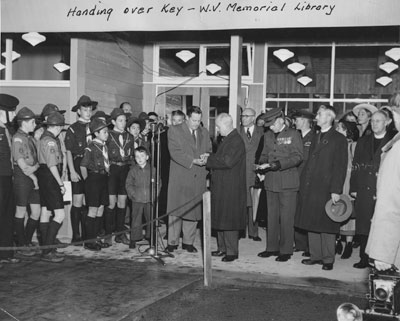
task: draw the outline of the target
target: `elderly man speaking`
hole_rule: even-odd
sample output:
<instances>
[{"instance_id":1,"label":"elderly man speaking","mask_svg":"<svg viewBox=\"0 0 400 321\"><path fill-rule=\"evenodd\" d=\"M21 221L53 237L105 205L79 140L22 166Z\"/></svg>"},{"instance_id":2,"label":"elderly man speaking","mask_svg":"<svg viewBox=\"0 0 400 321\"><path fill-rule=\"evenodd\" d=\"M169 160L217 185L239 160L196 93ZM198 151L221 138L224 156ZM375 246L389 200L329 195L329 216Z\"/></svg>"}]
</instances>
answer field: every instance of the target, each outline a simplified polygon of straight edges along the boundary
<instances>
[{"instance_id":1,"label":"elderly man speaking","mask_svg":"<svg viewBox=\"0 0 400 321\"><path fill-rule=\"evenodd\" d=\"M215 154L210 155L205 166L211 170L211 222L212 228L218 231L217 239L218 243L218 250L211 253L214 256L223 256L222 261L227 262L233 261L238 258L238 249L239 231L244 229L246 225L246 207L247 203L246 184L246 152L244 143L240 135L237 130L233 128L233 121L230 115L223 113L216 118L216 126L222 136L224 137Z\"/></svg>"}]
</instances>

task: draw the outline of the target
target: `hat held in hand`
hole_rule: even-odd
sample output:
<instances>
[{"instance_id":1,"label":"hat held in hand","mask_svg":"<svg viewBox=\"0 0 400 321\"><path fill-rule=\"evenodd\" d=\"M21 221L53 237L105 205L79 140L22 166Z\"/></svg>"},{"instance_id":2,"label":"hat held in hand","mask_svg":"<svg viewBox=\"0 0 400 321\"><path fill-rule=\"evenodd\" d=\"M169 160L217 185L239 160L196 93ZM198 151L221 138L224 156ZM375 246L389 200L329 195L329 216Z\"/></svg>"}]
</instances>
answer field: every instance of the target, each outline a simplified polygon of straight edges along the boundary
<instances>
[{"instance_id":1,"label":"hat held in hand","mask_svg":"<svg viewBox=\"0 0 400 321\"><path fill-rule=\"evenodd\" d=\"M333 204L332 199L331 199L326 203L325 208L326 213L331 220L335 222L343 222L350 218L351 215L353 211L353 208L352 203L348 195L342 194L336 204Z\"/></svg>"}]
</instances>

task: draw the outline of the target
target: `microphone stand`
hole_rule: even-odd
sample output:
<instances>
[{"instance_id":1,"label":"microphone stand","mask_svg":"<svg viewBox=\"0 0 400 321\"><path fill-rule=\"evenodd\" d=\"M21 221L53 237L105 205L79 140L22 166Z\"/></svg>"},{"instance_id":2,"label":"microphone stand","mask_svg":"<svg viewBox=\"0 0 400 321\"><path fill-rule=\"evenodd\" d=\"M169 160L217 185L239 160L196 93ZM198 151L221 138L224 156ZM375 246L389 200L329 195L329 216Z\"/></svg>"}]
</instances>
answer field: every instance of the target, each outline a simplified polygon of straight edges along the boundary
<instances>
[{"instance_id":1,"label":"microphone stand","mask_svg":"<svg viewBox=\"0 0 400 321\"><path fill-rule=\"evenodd\" d=\"M150 192L151 206L150 204L151 213L150 217L151 221L150 226L150 247L146 251L148 252L149 256L153 258L162 265L166 265L162 257L170 257L175 258L172 254L164 251L165 254L161 255L159 254L158 247L159 232L158 223L158 200L157 200L159 192L160 162L160 140L161 128L156 123L153 129L152 127L151 146L150 178L151 176ZM154 167L157 169L154 176ZM157 153L155 152L157 149Z\"/></svg>"}]
</instances>

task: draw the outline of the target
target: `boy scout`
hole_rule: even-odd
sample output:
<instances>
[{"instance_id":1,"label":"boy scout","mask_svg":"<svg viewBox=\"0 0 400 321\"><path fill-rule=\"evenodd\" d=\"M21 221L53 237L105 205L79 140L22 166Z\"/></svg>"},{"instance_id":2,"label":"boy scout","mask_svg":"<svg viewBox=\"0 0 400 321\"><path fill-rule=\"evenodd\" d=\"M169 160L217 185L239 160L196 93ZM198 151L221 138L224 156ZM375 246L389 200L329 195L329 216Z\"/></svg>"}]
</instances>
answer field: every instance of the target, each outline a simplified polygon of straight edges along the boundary
<instances>
[{"instance_id":1,"label":"boy scout","mask_svg":"<svg viewBox=\"0 0 400 321\"><path fill-rule=\"evenodd\" d=\"M125 131L126 125L126 116L122 108L114 108L110 115L113 128L109 133L107 144L109 154L110 166L110 174L108 179L109 201L109 205L105 210L105 226L106 234L108 235L112 233L112 223L114 220L114 213L116 213L115 217L116 225L116 231L119 232L124 230L124 226L126 210L127 195L125 187L126 178L128 174L130 163L130 158L133 151L131 147L132 136ZM125 234L120 234L115 237L115 241L118 243L130 244ZM110 237L105 241L111 245L111 238Z\"/></svg>"},{"instance_id":2,"label":"boy scout","mask_svg":"<svg viewBox=\"0 0 400 321\"><path fill-rule=\"evenodd\" d=\"M92 112L97 106L98 102L91 100L89 96L82 95L76 104L71 110L78 113L79 117L78 121L73 124L68 128L65 139L65 143L67 151L67 159L70 176L72 183L72 191L73 197L71 209L72 242L77 242L82 241L79 227L81 226L83 235L84 227L84 216L82 212L84 189L84 182L80 170L80 165L87 143L91 140L89 125Z\"/></svg>"},{"instance_id":3,"label":"boy scout","mask_svg":"<svg viewBox=\"0 0 400 321\"><path fill-rule=\"evenodd\" d=\"M108 156L108 150L106 144L108 137L108 125L103 119L95 118L90 125L90 133L96 136L85 149L84 156L80 164L82 176L85 181L85 195L86 203L89 209L85 224L86 229L87 239L96 239L101 226L100 227L101 218L103 214L104 208L109 203L108 190L108 177L110 169L110 164ZM84 247L89 250L98 251L111 245L108 242L104 243L99 240L92 242L85 242Z\"/></svg>"},{"instance_id":4,"label":"boy scout","mask_svg":"<svg viewBox=\"0 0 400 321\"><path fill-rule=\"evenodd\" d=\"M16 199L16 209L14 223L14 227L17 238L17 242L19 246L25 246L31 243L33 234L38 226L38 222L40 215L40 201L38 181L35 172L39 167L35 142L33 137L28 134L33 132L36 126L35 115L29 108L24 107L18 111L16 117L19 129L12 139L12 153L14 165L14 191ZM26 227L24 228L25 217L27 214L27 207L29 203L31 214L27 221ZM30 256L34 255L35 251L25 251L17 252L23 255Z\"/></svg>"},{"instance_id":5,"label":"boy scout","mask_svg":"<svg viewBox=\"0 0 400 321\"><path fill-rule=\"evenodd\" d=\"M58 112L53 112L44 123L47 127L40 140L38 146L38 155L40 167L38 171L39 189L42 205L46 207L49 211L54 211L54 217L52 221L46 224L41 222L40 226L43 245L51 245L55 243L56 236L65 216L63 196L66 190L61 179L62 159L62 153L60 143L57 137L60 133L65 123L64 117ZM56 251L49 249L45 249L42 253L42 260L56 263L65 260Z\"/></svg>"}]
</instances>

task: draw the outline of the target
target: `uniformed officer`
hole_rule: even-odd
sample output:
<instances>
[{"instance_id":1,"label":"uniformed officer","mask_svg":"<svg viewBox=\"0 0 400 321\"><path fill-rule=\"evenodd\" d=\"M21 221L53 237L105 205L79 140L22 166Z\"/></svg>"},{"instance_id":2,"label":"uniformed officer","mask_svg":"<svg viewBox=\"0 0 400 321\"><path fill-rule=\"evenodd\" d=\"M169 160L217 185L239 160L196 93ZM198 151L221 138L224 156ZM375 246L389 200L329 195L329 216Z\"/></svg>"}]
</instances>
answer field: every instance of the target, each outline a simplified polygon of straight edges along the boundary
<instances>
[{"instance_id":1,"label":"uniformed officer","mask_svg":"<svg viewBox=\"0 0 400 321\"><path fill-rule=\"evenodd\" d=\"M52 221L40 225L41 233L44 245L51 245L55 243L56 236L61 225L65 217L63 194L65 194L66 190L61 177L62 164L63 162L60 142L57 138L65 124L64 116L57 112L52 112L44 123L47 127L40 140L38 146L39 169L37 173L39 182L39 190L42 204L50 211L54 211L54 216ZM64 260L60 253L49 249L42 250L42 260L56 263Z\"/></svg>"},{"instance_id":2,"label":"uniformed officer","mask_svg":"<svg viewBox=\"0 0 400 321\"><path fill-rule=\"evenodd\" d=\"M303 158L303 146L300 134L297 130L287 127L280 107L267 112L264 116L265 125L271 129L265 133L263 150L260 157L258 169L266 170L264 183L267 194L268 220L267 233L267 250L260 253L257 256L264 257L277 256L276 261L283 262L288 261L293 253L294 231L294 219L296 208L296 198L300 183L298 169L298 167Z\"/></svg>"},{"instance_id":3,"label":"uniformed officer","mask_svg":"<svg viewBox=\"0 0 400 321\"><path fill-rule=\"evenodd\" d=\"M109 206L106 207L104 216L106 233L108 235L112 233L112 227L115 216L116 226L116 231L119 232L124 230L124 226L126 210L127 195L125 187L126 180L129 170L131 155L133 151L131 142L133 139L131 135L125 131L126 125L126 115L122 108L114 108L110 115L111 121L113 128L109 133L107 144L109 154L110 166L110 174L108 178ZM120 234L115 237L115 241L118 243L130 244L125 234ZM104 241L111 245L111 237L109 237Z\"/></svg>"},{"instance_id":4,"label":"uniformed officer","mask_svg":"<svg viewBox=\"0 0 400 321\"><path fill-rule=\"evenodd\" d=\"M104 211L104 207L109 204L108 181L108 177L110 170L110 163L108 153L108 149L106 144L108 137L108 125L103 119L95 118L90 124L90 134L96 136L85 149L84 156L80 164L81 168L82 177L85 181L85 197L86 203L89 209L85 224L86 229L87 239L96 239L101 226L101 218ZM94 251L98 251L102 248L109 247L111 244L107 242L104 243L99 240L84 243L84 248Z\"/></svg>"},{"instance_id":5,"label":"uniformed officer","mask_svg":"<svg viewBox=\"0 0 400 321\"><path fill-rule=\"evenodd\" d=\"M79 228L81 224L82 234L84 234L84 218L85 214L82 210L84 193L84 182L80 170L80 163L83 157L85 148L87 147L87 143L91 140L89 125L92 113L92 112L97 106L98 102L91 100L89 96L83 95L79 99L76 105L72 107L72 111L78 113L79 117L78 121L73 124L68 128L65 139L65 143L67 151L67 159L70 176L72 183L72 191L73 197L71 210L72 242L78 242L82 240Z\"/></svg>"},{"instance_id":6,"label":"uniformed officer","mask_svg":"<svg viewBox=\"0 0 400 321\"><path fill-rule=\"evenodd\" d=\"M14 228L17 238L17 245L22 246L26 246L31 243L34 232L38 226L40 215L40 201L38 181L35 173L39 167L36 146L34 138L28 134L34 131L36 124L35 120L36 116L29 108L24 107L18 111L16 117L18 125L18 130L12 139L12 153L14 165L14 191L16 199L16 209L14 221ZM17 253L28 256L34 255L35 251L24 250ZM25 228L25 217L27 214L27 207L29 203L31 214L28 219Z\"/></svg>"},{"instance_id":7,"label":"uniformed officer","mask_svg":"<svg viewBox=\"0 0 400 321\"><path fill-rule=\"evenodd\" d=\"M8 129L8 125L12 122L16 107L19 103L19 101L16 97L6 94L0 94L0 210L0 247L13 247L13 220L15 212L15 205L13 189L13 181L12 177L13 173L12 167L11 148L11 136ZM10 250L5 251L0 251L0 262L3 263L18 263L20 259L14 258L14 251ZM3 266L0 263L0 268Z\"/></svg>"}]
</instances>

